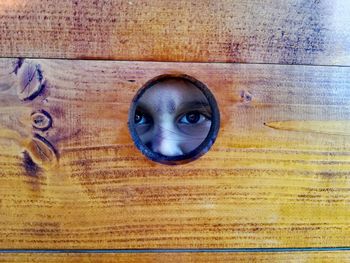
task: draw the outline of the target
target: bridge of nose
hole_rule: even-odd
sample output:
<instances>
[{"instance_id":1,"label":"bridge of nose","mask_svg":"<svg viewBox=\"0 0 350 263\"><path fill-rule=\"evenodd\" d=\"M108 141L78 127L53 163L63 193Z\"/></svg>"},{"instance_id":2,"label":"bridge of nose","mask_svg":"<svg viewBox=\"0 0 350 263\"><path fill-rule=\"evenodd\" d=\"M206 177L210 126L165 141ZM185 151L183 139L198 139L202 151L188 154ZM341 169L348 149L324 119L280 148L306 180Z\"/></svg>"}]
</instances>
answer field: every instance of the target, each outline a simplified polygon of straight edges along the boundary
<instances>
[{"instance_id":1,"label":"bridge of nose","mask_svg":"<svg viewBox=\"0 0 350 263\"><path fill-rule=\"evenodd\" d=\"M183 152L180 146L181 141L181 137L179 133L176 128L176 121L174 117L169 114L165 113L157 119L158 121L154 138L152 142L152 150L167 156L173 156L182 155Z\"/></svg>"}]
</instances>

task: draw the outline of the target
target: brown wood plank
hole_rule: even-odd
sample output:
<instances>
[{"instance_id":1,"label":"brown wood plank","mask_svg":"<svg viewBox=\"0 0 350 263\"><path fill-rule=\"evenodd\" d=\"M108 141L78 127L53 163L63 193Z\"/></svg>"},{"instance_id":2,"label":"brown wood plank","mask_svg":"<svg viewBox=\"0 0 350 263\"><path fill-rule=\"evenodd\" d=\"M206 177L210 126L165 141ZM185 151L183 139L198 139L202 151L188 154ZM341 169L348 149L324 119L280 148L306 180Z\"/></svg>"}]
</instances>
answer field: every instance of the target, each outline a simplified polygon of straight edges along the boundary
<instances>
[{"instance_id":1,"label":"brown wood plank","mask_svg":"<svg viewBox=\"0 0 350 263\"><path fill-rule=\"evenodd\" d=\"M63 0L59 1L49 0L6 0L0 2L0 56L20 57L81 58L131 60L213 62L232 62L340 65L350 65L350 5L348 0L319 1L313 0L227 0L210 1L184 0L160 0L146 1L142 0L80 1Z\"/></svg>"},{"instance_id":2,"label":"brown wood plank","mask_svg":"<svg viewBox=\"0 0 350 263\"><path fill-rule=\"evenodd\" d=\"M57 254L53 253L47 254L0 254L0 262L6 262L10 263L15 262L65 262L69 263L78 262L91 262L98 263L121 262L130 263L135 262L139 263L162 262L214 262L297 262L320 262L324 263L329 262L334 262L341 263L350 262L350 252L298 252L292 253L287 253L159 253L123 254L63 254Z\"/></svg>"},{"instance_id":3,"label":"brown wood plank","mask_svg":"<svg viewBox=\"0 0 350 263\"><path fill-rule=\"evenodd\" d=\"M330 67L231 64L83 61L55 60L26 60L19 70L16 60L2 59L0 63L0 162L0 248L148 248L299 247L350 246L349 236L350 198L350 146L349 133L350 111L350 67ZM206 83L216 97L221 113L221 128L216 142L210 151L198 160L184 165L167 166L148 161L133 145L127 127L127 116L130 103L136 91L149 79L164 73L186 73ZM51 115L53 122L52 128L44 132L36 132L42 137L34 137L31 112L45 110ZM20 77L25 69L29 71L40 67L42 77L40 81L36 78L24 89ZM42 82L46 84L39 95L31 100L19 100L39 89ZM28 152L36 164L30 163L24 151ZM15 67L17 74L9 74Z\"/></svg>"}]
</instances>

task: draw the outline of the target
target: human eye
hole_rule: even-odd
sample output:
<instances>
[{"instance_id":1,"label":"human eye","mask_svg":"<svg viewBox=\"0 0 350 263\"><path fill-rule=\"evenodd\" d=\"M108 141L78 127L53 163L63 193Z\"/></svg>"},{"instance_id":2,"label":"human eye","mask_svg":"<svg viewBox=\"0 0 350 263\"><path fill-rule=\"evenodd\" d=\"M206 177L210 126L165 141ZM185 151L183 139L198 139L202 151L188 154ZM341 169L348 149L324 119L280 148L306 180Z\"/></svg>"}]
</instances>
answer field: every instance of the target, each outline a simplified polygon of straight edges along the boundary
<instances>
[{"instance_id":1,"label":"human eye","mask_svg":"<svg viewBox=\"0 0 350 263\"><path fill-rule=\"evenodd\" d=\"M138 125L151 124L153 121L152 117L146 112L141 109L137 109L135 113L134 120L135 124Z\"/></svg>"},{"instance_id":2,"label":"human eye","mask_svg":"<svg viewBox=\"0 0 350 263\"><path fill-rule=\"evenodd\" d=\"M200 124L204 122L209 120L209 118L207 117L199 111L195 110L194 111L190 111L184 114L180 117L178 122L181 124L185 124L189 125L194 124Z\"/></svg>"}]
</instances>

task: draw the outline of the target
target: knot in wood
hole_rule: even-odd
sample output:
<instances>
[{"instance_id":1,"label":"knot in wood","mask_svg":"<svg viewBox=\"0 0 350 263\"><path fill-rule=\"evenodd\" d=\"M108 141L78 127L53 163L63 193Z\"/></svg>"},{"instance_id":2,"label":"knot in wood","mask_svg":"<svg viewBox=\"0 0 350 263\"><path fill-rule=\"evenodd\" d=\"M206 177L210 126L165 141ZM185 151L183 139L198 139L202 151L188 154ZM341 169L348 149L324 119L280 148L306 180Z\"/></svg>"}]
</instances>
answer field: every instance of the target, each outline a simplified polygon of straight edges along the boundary
<instances>
[{"instance_id":1,"label":"knot in wood","mask_svg":"<svg viewBox=\"0 0 350 263\"><path fill-rule=\"evenodd\" d=\"M41 64L35 64L31 62L24 62L24 63L18 70L18 81L19 81L17 93L20 99L25 101L28 100L32 100L38 96L41 92L43 90L45 81L42 72L40 65Z\"/></svg>"},{"instance_id":2,"label":"knot in wood","mask_svg":"<svg viewBox=\"0 0 350 263\"><path fill-rule=\"evenodd\" d=\"M43 131L45 131L52 127L52 119L49 113L43 110L41 110L33 113L32 113L31 117L32 123L33 128Z\"/></svg>"},{"instance_id":3,"label":"knot in wood","mask_svg":"<svg viewBox=\"0 0 350 263\"><path fill-rule=\"evenodd\" d=\"M253 97L253 94L252 96L251 92L244 90L242 90L240 94L241 102L244 103L248 103L252 101Z\"/></svg>"},{"instance_id":4,"label":"knot in wood","mask_svg":"<svg viewBox=\"0 0 350 263\"><path fill-rule=\"evenodd\" d=\"M47 140L43 137L37 134L35 134L31 141L27 146L26 149L35 164L36 163L38 166L48 168L53 166L57 164L58 158L58 153L52 144Z\"/></svg>"}]
</instances>

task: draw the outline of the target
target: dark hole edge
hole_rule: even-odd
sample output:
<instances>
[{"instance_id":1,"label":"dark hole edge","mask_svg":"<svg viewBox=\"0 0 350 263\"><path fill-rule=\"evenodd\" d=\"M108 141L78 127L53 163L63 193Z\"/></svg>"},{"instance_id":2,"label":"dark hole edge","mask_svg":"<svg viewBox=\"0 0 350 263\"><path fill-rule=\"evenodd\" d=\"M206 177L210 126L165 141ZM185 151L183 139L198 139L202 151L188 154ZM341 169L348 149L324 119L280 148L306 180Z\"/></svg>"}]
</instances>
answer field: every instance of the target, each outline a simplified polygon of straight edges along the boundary
<instances>
[{"instance_id":1,"label":"dark hole edge","mask_svg":"<svg viewBox=\"0 0 350 263\"><path fill-rule=\"evenodd\" d=\"M219 131L220 125L220 114L218 106L214 96L205 84L198 80L186 74L163 74L151 79L142 86L132 100L128 118L128 128L135 145L141 152L144 155L151 160L162 164L173 165L184 164L195 160L207 153L215 141ZM134 118L137 102L146 90L158 83L170 79L187 80L201 90L207 99L212 111L212 123L208 135L198 147L189 153L177 156L166 156L155 152L148 148L140 139L134 126Z\"/></svg>"}]
</instances>

